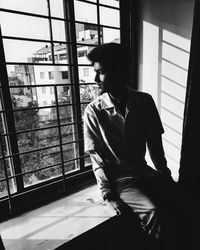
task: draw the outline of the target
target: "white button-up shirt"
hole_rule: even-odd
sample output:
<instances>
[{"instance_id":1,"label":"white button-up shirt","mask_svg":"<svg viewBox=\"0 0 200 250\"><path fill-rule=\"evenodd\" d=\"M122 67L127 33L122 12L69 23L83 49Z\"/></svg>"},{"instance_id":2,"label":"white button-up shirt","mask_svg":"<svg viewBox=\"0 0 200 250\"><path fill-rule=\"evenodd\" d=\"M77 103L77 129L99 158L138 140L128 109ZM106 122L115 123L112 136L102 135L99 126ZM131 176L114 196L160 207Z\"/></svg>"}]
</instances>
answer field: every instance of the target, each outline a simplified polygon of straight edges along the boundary
<instances>
[{"instance_id":1,"label":"white button-up shirt","mask_svg":"<svg viewBox=\"0 0 200 250\"><path fill-rule=\"evenodd\" d=\"M93 164L93 168L94 172L101 167L109 176L110 173L119 174L129 173L134 174L134 169L143 167L148 168L145 161L146 145L149 137L157 134L161 134L164 132L158 112L154 102L152 98L149 94L133 90L129 90L129 95L127 100L125 116L122 116L120 112L116 108L109 96L108 93L104 93L93 101L86 107L84 117L84 136L85 152L97 152L99 157L98 164Z\"/></svg>"}]
</instances>

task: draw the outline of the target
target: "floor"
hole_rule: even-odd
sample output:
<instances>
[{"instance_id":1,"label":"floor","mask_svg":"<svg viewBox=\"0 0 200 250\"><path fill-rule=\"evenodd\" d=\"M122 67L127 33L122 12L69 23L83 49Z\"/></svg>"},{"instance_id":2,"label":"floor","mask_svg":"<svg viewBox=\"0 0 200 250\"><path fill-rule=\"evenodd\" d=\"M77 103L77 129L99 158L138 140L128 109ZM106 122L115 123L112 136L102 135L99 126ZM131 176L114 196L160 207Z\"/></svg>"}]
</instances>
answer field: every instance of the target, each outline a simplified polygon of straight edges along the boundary
<instances>
[{"instance_id":1,"label":"floor","mask_svg":"<svg viewBox=\"0 0 200 250\"><path fill-rule=\"evenodd\" d=\"M110 212L101 199L96 184L86 188L69 196L56 201L52 203L19 216L19 217L14 218L0 224L0 233L6 250L31 250L35 249L40 250L52 250L73 238L90 229L115 215Z\"/></svg>"}]
</instances>

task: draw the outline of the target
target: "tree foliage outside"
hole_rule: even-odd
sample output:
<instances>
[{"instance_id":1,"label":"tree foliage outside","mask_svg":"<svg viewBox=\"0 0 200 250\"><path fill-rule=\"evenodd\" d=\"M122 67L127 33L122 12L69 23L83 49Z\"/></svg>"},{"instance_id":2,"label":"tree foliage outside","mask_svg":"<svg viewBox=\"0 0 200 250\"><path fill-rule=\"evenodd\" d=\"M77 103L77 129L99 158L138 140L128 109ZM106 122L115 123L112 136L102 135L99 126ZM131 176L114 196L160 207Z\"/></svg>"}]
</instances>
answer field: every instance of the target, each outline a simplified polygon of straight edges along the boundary
<instances>
[{"instance_id":1,"label":"tree foliage outside","mask_svg":"<svg viewBox=\"0 0 200 250\"><path fill-rule=\"evenodd\" d=\"M13 111L16 131L18 132L17 137L18 146L20 155L21 167L23 173L36 170L40 170L23 175L24 185L27 186L58 176L62 174L61 163L60 165L61 159L59 141L58 125L56 108L50 108L46 111L37 108L37 103L31 102L28 107L29 109L21 107L19 111ZM70 100L65 100L62 106L62 101L59 102L59 116L61 125L63 124L61 128L62 142L70 142L74 140L76 135L76 127L65 125L66 124L74 121L72 107L66 105L70 103ZM81 102L91 102L96 96L96 89L86 85L87 86L81 87L80 93ZM70 144L63 147L64 160L68 160L73 159L76 154L74 144ZM7 194L5 181L0 183L0 196ZM73 170L76 166L73 161L65 165L65 172ZM5 178L3 163L2 159L0 162L0 179ZM13 108L17 107L17 101L13 93L12 100ZM2 140L3 144L2 150L7 154L7 147L4 139ZM7 170L9 177L11 174L11 165L7 163ZM4 130L2 122L0 120L1 134ZM86 105L82 105L81 108L82 116L84 113L84 109ZM55 164L59 165L41 170L40 169L54 165ZM26 132L26 130L33 130L37 129L36 131ZM56 128L47 129L52 126ZM45 148L51 146L53 147L48 149ZM0 156L2 156L1 152Z\"/></svg>"}]
</instances>

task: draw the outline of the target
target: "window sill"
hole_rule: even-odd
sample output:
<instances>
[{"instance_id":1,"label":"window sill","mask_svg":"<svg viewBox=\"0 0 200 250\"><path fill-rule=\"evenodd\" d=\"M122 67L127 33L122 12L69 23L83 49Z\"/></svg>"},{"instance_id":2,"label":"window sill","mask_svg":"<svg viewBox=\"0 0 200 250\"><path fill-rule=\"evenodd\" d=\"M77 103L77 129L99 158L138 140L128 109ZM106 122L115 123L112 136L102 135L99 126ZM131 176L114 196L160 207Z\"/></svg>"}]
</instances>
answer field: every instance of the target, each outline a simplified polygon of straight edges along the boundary
<instances>
[{"instance_id":1,"label":"window sill","mask_svg":"<svg viewBox=\"0 0 200 250\"><path fill-rule=\"evenodd\" d=\"M94 184L89 186L66 197L21 215L17 217L1 223L0 228L1 236L6 249L13 250L30 249L28 250L37 249L37 250L44 249L54 249L75 238L107 220L114 215L109 211L101 199L96 184Z\"/></svg>"}]
</instances>

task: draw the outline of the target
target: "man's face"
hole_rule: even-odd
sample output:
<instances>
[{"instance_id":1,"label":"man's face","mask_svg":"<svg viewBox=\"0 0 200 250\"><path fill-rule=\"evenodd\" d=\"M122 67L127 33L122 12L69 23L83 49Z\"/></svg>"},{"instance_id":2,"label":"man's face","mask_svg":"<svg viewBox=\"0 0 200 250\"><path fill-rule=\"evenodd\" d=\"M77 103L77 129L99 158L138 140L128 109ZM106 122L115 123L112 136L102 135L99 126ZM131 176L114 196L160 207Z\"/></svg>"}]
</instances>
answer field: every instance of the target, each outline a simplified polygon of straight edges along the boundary
<instances>
[{"instance_id":1,"label":"man's face","mask_svg":"<svg viewBox=\"0 0 200 250\"><path fill-rule=\"evenodd\" d=\"M106 70L101 63L97 62L95 62L94 65L94 70L96 73L95 79L94 80L97 84L99 89L99 93L102 94L106 92L108 92L112 93L112 92L114 88L115 82L114 78L115 79L114 75Z\"/></svg>"}]
</instances>

